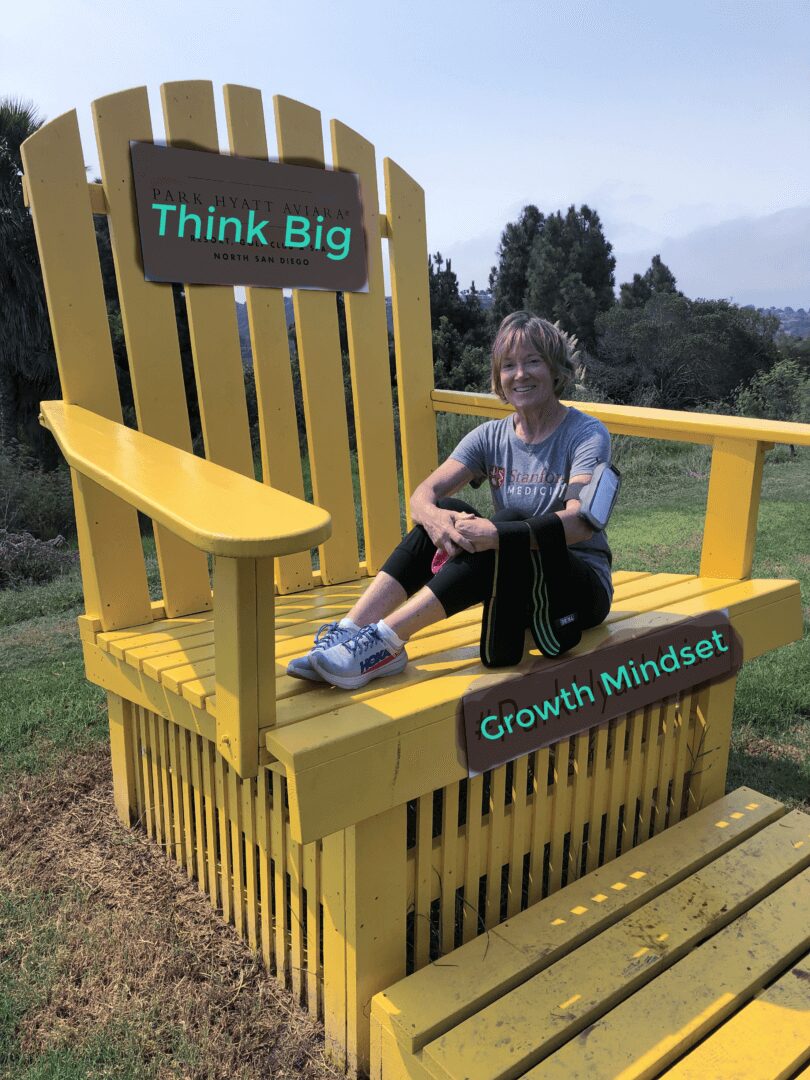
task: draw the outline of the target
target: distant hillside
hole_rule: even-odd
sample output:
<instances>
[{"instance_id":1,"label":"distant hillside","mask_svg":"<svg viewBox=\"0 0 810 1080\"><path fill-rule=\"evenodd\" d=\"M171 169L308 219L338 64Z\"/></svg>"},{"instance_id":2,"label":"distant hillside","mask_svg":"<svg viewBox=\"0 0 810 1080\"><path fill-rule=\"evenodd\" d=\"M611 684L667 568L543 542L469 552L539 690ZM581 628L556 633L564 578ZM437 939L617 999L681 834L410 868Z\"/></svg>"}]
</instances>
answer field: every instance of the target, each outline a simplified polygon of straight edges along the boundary
<instances>
[{"instance_id":1,"label":"distant hillside","mask_svg":"<svg viewBox=\"0 0 810 1080\"><path fill-rule=\"evenodd\" d=\"M780 329L786 334L800 338L810 337L810 311L800 308L795 310L791 307L781 308L772 307L762 309L765 314L776 316L780 322Z\"/></svg>"}]
</instances>

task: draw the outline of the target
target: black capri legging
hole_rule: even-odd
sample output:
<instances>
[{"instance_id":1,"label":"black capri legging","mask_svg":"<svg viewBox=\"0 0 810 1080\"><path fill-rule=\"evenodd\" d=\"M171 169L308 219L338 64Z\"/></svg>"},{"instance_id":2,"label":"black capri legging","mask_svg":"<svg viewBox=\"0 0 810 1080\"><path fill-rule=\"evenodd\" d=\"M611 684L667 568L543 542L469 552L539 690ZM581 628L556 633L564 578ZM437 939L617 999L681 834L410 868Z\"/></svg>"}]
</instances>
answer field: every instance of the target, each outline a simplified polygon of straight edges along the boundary
<instances>
[{"instance_id":1,"label":"black capri legging","mask_svg":"<svg viewBox=\"0 0 810 1080\"><path fill-rule=\"evenodd\" d=\"M446 562L434 576L430 566L437 549L422 525L416 525L391 554L381 569L394 578L410 596L426 585L441 603L448 617L490 597L495 563L495 552L491 550L473 553L463 551ZM593 569L574 552L567 548L569 587L583 630L603 623L610 609L610 599ZM438 508L480 515L474 507L457 498L444 498L437 501ZM524 516L514 511L500 510L491 517L494 522L523 520ZM528 595L526 601L526 626L529 622Z\"/></svg>"}]
</instances>

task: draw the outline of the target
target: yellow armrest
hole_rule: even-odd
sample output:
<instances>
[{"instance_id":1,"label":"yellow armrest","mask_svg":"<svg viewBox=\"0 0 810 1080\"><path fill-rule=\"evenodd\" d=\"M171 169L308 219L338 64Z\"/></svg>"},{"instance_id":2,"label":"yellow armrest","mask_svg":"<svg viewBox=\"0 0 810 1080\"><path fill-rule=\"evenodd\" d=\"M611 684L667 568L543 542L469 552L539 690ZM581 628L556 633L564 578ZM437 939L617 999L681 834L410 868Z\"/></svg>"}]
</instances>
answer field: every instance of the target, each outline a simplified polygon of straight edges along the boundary
<instances>
[{"instance_id":1,"label":"yellow armrest","mask_svg":"<svg viewBox=\"0 0 810 1080\"><path fill-rule=\"evenodd\" d=\"M716 438L810 446L810 424L653 408L574 401L563 401L567 405L571 405L604 423L612 434L624 434L651 438L712 444ZM431 395L434 412L450 412L498 419L513 412L512 406L492 394L434 389Z\"/></svg>"},{"instance_id":2,"label":"yellow armrest","mask_svg":"<svg viewBox=\"0 0 810 1080\"><path fill-rule=\"evenodd\" d=\"M58 401L41 402L40 423L51 431L68 463L77 471L105 488L199 549L218 556L259 558L303 551L324 541L331 533L331 517L325 510L77 406Z\"/></svg>"}]
</instances>

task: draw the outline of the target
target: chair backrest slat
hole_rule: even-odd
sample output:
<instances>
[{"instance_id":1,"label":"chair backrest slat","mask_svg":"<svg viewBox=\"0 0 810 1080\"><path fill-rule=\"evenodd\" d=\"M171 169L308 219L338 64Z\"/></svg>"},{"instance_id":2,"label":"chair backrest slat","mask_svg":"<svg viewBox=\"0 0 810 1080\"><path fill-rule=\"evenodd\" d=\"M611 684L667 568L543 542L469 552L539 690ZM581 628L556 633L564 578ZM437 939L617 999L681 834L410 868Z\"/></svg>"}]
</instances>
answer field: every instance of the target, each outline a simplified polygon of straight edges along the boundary
<instances>
[{"instance_id":1,"label":"chair backrest slat","mask_svg":"<svg viewBox=\"0 0 810 1080\"><path fill-rule=\"evenodd\" d=\"M207 458L246 476L254 477L254 472L246 403L244 377L239 340L233 287L188 285L185 290L191 342L194 359L201 422ZM167 140L173 145L219 152L212 83L205 81L163 83L161 91Z\"/></svg>"},{"instance_id":2,"label":"chair backrest slat","mask_svg":"<svg viewBox=\"0 0 810 1080\"><path fill-rule=\"evenodd\" d=\"M436 426L431 397L434 388L424 192L422 188L390 158L383 161L386 196L386 209L389 226L389 250L391 270L392 301L403 470L408 523L412 524L408 501L413 491L437 466Z\"/></svg>"},{"instance_id":3,"label":"chair backrest slat","mask_svg":"<svg viewBox=\"0 0 810 1080\"><path fill-rule=\"evenodd\" d=\"M360 484L362 497L366 565L368 574L376 574L392 549L401 540L401 531L384 287L375 152L370 143L341 122L334 120L330 124L333 162L336 168L355 172L360 178L363 201L363 222L366 240L369 282L369 293L344 293L353 395Z\"/></svg>"},{"instance_id":4,"label":"chair backrest slat","mask_svg":"<svg viewBox=\"0 0 810 1080\"><path fill-rule=\"evenodd\" d=\"M314 502L332 515L332 537L319 549L322 583L331 584L359 577L359 561L344 392L336 297L334 293L293 289L293 301ZM320 112L281 95L273 98L280 160L286 163L324 166L324 154Z\"/></svg>"},{"instance_id":5,"label":"chair backrest slat","mask_svg":"<svg viewBox=\"0 0 810 1080\"><path fill-rule=\"evenodd\" d=\"M142 87L105 97L92 104L102 177L106 196L111 243L138 427L143 432L191 453L192 444L171 285L146 282L138 259L139 241L133 209L134 198L129 140L152 142L153 136L146 88ZM156 523L154 530L166 614L170 617L211 609L211 592L206 555Z\"/></svg>"},{"instance_id":6,"label":"chair backrest slat","mask_svg":"<svg viewBox=\"0 0 810 1080\"><path fill-rule=\"evenodd\" d=\"M298 498L304 499L304 490L285 308L282 289L246 288L246 298L257 400L263 482ZM224 88L225 108L231 152L235 155L265 160L269 157L263 105L260 90L227 84ZM278 591L283 594L310 588L312 584L312 564L309 550L276 559L275 575Z\"/></svg>"},{"instance_id":7,"label":"chair backrest slat","mask_svg":"<svg viewBox=\"0 0 810 1080\"><path fill-rule=\"evenodd\" d=\"M43 126L22 145L22 157L39 251L55 349L64 399L121 423L122 415L96 240L76 112L72 111ZM98 617L105 630L151 621L151 614L144 561L136 511L97 485L73 473L73 485L87 615Z\"/></svg>"}]
</instances>

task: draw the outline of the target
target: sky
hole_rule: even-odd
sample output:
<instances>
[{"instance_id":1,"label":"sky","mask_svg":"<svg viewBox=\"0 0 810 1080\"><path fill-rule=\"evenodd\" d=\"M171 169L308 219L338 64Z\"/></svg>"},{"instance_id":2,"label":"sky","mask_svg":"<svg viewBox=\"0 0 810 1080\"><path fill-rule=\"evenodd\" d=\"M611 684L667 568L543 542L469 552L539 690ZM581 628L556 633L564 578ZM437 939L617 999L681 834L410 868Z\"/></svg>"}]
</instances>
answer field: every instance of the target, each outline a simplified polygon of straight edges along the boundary
<instances>
[{"instance_id":1,"label":"sky","mask_svg":"<svg viewBox=\"0 0 810 1080\"><path fill-rule=\"evenodd\" d=\"M646 269L653 254L660 252L688 296L728 297L739 303L810 308L810 140L808 134L810 71L810 0L644 0L541 0L369 2L365 0L239 0L198 0L194 4L163 1L30 0L8 6L0 23L0 95L31 99L49 119L76 107L90 176L99 175L89 105L93 99L134 86L148 86L156 138L161 134L159 87L163 81L209 78L218 94L221 147L227 149L220 87L229 82L260 88L270 117L272 94L284 94L322 110L327 147L329 118L337 117L376 146L382 193L382 157L390 156L425 188L429 249L451 258L461 286L485 287L502 230L530 202L546 213L585 203L597 210L617 259L617 284Z\"/></svg>"}]
</instances>

